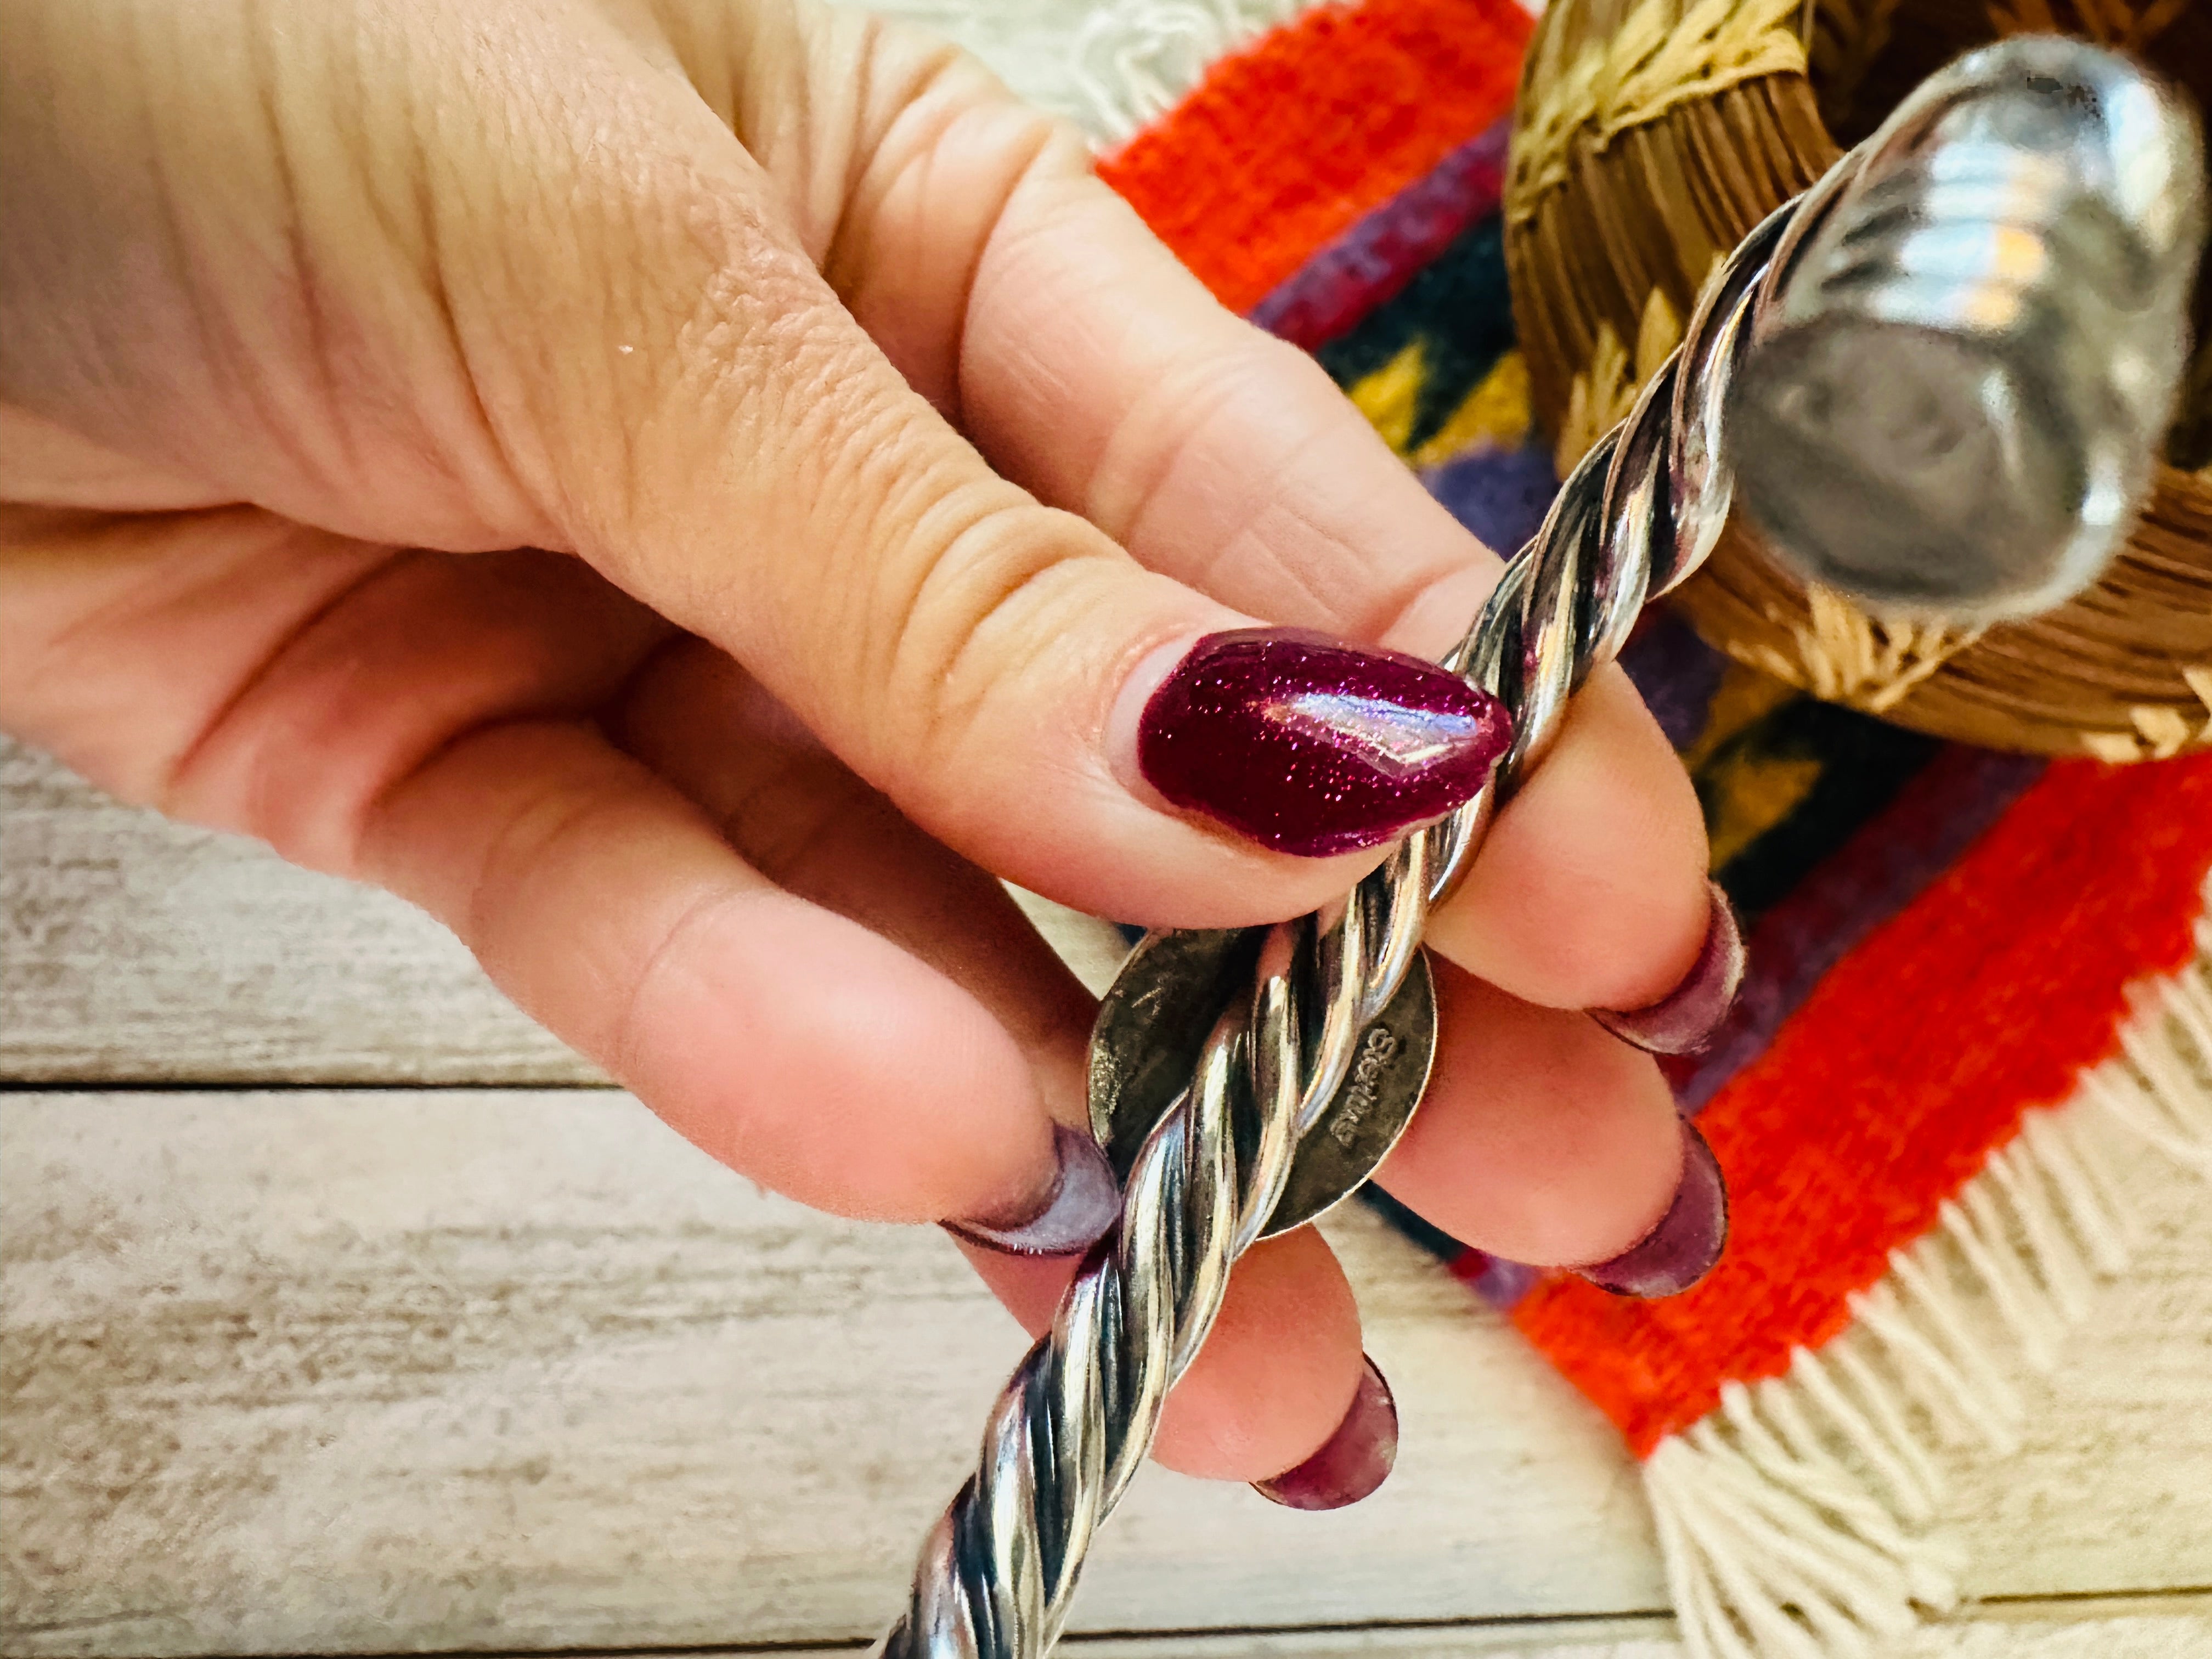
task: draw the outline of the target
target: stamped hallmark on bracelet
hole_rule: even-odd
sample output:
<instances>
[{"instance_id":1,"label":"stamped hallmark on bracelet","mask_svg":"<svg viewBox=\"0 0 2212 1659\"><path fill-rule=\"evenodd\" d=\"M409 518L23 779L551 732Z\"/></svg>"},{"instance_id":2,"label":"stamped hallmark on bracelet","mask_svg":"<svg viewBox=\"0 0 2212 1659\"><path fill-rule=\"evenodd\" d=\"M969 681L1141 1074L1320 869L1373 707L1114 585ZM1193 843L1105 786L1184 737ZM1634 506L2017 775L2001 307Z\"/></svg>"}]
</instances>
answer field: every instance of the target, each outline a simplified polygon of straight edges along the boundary
<instances>
[{"instance_id":1,"label":"stamped hallmark on bracelet","mask_svg":"<svg viewBox=\"0 0 2212 1659\"><path fill-rule=\"evenodd\" d=\"M1322 1127L1342 1150L1352 1151L1358 1146L1361 1129L1377 1104L1393 1061L1404 1048L1402 1041L1380 1019L1368 1029L1347 1079Z\"/></svg>"},{"instance_id":2,"label":"stamped hallmark on bracelet","mask_svg":"<svg viewBox=\"0 0 2212 1659\"><path fill-rule=\"evenodd\" d=\"M1090 1050L1089 1101L1092 1131L1124 1179L1146 1138L1187 1084L1210 1030L1231 996L1249 994L1261 929L1154 933L1133 952L1101 1005ZM1395 995L1360 1036L1343 1082L1294 1157L1287 1184L1261 1235L1271 1237L1310 1221L1365 1183L1405 1131L1425 1089L1435 1051L1437 1025L1433 985L1425 957L1418 957ZM1240 1156L1249 1152L1255 1117L1249 1098L1239 1097L1234 1105Z\"/></svg>"}]
</instances>

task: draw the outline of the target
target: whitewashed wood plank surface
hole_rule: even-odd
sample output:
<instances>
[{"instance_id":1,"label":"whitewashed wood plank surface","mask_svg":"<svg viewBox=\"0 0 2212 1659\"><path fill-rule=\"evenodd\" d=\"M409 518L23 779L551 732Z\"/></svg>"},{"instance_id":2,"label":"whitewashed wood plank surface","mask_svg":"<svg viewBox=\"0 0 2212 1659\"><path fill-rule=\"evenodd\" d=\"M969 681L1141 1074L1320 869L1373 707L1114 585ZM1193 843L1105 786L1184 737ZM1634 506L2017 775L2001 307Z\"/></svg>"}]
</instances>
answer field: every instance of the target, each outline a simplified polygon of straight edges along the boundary
<instances>
[{"instance_id":1,"label":"whitewashed wood plank surface","mask_svg":"<svg viewBox=\"0 0 2212 1659\"><path fill-rule=\"evenodd\" d=\"M3 1102L8 1378L5 1559L16 1651L240 1652L515 1644L562 1647L853 1638L886 1616L929 1514L957 1486L988 1401L1023 1342L939 1235L836 1224L757 1194L613 1093L424 1095L16 1097ZM1660 1590L1638 1499L1616 1443L1552 1374L1469 1310L1460 1289L1396 1241L1356 1226L1378 1358L1399 1378L1414 1457L1379 1500L1339 1516L1308 1517L1155 1471L1139 1483L1095 1561L1080 1615L1088 1628L1165 1628L1658 1607Z\"/></svg>"},{"instance_id":2,"label":"whitewashed wood plank surface","mask_svg":"<svg viewBox=\"0 0 2212 1659\"><path fill-rule=\"evenodd\" d=\"M1021 1340L936 1234L834 1223L753 1192L613 1091L16 1095L0 1100L0 1254L6 1260L0 1542L11 1654L176 1654L837 1641L866 1635L893 1603L919 1532L966 1467L982 1411ZM1162 1631L1652 1612L1664 1602L1633 1471L1613 1435L1540 1360L1415 1250L1356 1212L1334 1226L1405 1414L1401 1468L1377 1498L1338 1516L1308 1516L1152 1470L1103 1538L1077 1613L1083 1630ZM2026 1454L1964 1480L1954 1508L1981 1595L2149 1591L2212 1587L2212 1193L2166 1182L2152 1194L2139 1271L2038 1400Z\"/></svg>"},{"instance_id":3,"label":"whitewashed wood plank surface","mask_svg":"<svg viewBox=\"0 0 2212 1659\"><path fill-rule=\"evenodd\" d=\"M1194 1633L1073 1638L1061 1650L1071 1659L1682 1659L1684 1650L1673 1635L1670 1621L1660 1618L1591 1619L1535 1621L1512 1620L1352 1631L1300 1631L1224 1634ZM1928 1626L1892 1650L1893 1659L2201 1659L2212 1651L2212 1597L2176 1595L2060 1605L2044 1601L1985 1607ZM802 1647L801 1653L851 1654L854 1648ZM720 1649L716 1659L743 1659L748 1650ZM706 1654L669 1653L665 1659L709 1659ZM791 1655L793 1648L749 1651Z\"/></svg>"},{"instance_id":4,"label":"whitewashed wood plank surface","mask_svg":"<svg viewBox=\"0 0 2212 1659\"><path fill-rule=\"evenodd\" d=\"M1641 1619L1468 1624L1445 1628L1289 1632L1228 1636L1106 1638L1072 1646L1069 1659L1682 1659L1685 1651L1665 1620ZM2212 1651L2212 1613L2204 1597L2141 1599L2128 1613L2041 1602L1978 1610L1925 1628L1893 1648L1887 1659L2203 1659Z\"/></svg>"},{"instance_id":5,"label":"whitewashed wood plank surface","mask_svg":"<svg viewBox=\"0 0 2212 1659\"><path fill-rule=\"evenodd\" d=\"M9 744L0 753L0 1079L40 1081L574 1083L605 1079L499 994L453 936L413 907L385 893L289 866L258 842L179 827L149 813L118 805L47 758Z\"/></svg>"}]
</instances>

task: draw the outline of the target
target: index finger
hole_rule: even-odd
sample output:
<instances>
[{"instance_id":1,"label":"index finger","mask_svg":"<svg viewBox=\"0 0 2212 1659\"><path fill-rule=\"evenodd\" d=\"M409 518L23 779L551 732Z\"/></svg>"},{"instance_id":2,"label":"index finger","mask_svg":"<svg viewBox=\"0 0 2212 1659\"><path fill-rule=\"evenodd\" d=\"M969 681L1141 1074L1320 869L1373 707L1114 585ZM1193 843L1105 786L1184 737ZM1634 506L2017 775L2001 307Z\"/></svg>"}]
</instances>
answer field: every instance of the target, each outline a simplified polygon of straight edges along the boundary
<instances>
[{"instance_id":1,"label":"index finger","mask_svg":"<svg viewBox=\"0 0 2212 1659\"><path fill-rule=\"evenodd\" d=\"M962 419L999 468L1048 501L1082 513L1147 566L1249 614L1435 656L1472 623L1503 567L1498 556L1451 519L1312 359L1226 311L1109 188L1087 174L1033 170L1010 197L981 254L968 298L957 389ZM1705 838L1697 800L1664 736L1619 670L1600 670L1582 696L1551 756L1503 814L1468 882L1432 921L1431 943L1461 966L1525 1000L1550 1006L1636 1009L1660 1001L1690 970L1709 932ZM854 304L872 328L887 321L890 292L861 289Z\"/></svg>"}]
</instances>

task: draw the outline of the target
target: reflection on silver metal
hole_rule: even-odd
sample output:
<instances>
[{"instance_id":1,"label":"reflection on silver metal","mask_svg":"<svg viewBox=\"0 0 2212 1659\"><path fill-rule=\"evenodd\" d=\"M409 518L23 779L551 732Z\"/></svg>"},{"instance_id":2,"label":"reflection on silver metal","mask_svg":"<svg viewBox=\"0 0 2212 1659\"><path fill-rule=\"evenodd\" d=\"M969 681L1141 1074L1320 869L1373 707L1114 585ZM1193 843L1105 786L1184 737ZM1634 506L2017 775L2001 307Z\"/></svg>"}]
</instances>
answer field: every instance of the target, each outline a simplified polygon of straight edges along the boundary
<instances>
[{"instance_id":1,"label":"reflection on silver metal","mask_svg":"<svg viewBox=\"0 0 2212 1659\"><path fill-rule=\"evenodd\" d=\"M1293 1181L1301 1146L1361 1063L1369 1030L1419 971L1419 941L1431 908L1452 889L1498 806L1516 792L1557 738L1571 695L1621 647L1644 604L1681 581L1709 556L1729 514L1735 480L1723 463L1722 414L1752 337L1776 306L1769 265L1793 238L1800 210L1837 200L1878 155L1859 150L1808 196L1777 211L1723 263L1687 325L1681 346L1645 388L1628 417L1586 455L1447 665L1502 698L1516 721L1513 746L1478 797L1407 840L1344 901L1316 915L1189 948L1149 947L1131 960L1110 994L1093 1055L1094 1080L1126 1090L1155 1015L1154 1042L1182 1056L1183 1079L1142 1083L1152 1121L1127 1121L1121 1103L1093 1102L1126 1178L1121 1220L1079 1270L1054 1319L999 1397L986 1426L979 1467L928 1534L907 1609L876 1650L883 1659L1042 1659L1060 1637L1090 1541L1147 1454L1168 1389L1206 1340L1236 1259L1267 1230ZM1938 124L1922 142L1919 161L1941 178L1954 141L1975 155L2004 130L1970 125L1955 137ZM2139 221L2166 211L2132 173L2110 199ZM2096 376L2068 373L2039 396L2103 397ZM1853 246L1878 270L1881 221L1869 221ZM2031 72L2017 60L1984 55L1985 74L2021 80ZM1978 340L1980 320L1969 314L1930 337ZM2094 311L2059 308L2047 327L2089 326ZM1333 1177L1349 1189L1372 1167L1348 1158ZM2106 70L2080 70L2082 83L2114 87ZM1891 227L1901 239L1929 233L1909 218ZM1302 1200L1322 1208L1338 1194L1318 1188ZM2085 428L2103 418L2085 408L2071 416ZM2107 108L2142 109L2112 93ZM1190 985L1206 988L1194 1012Z\"/></svg>"},{"instance_id":2,"label":"reflection on silver metal","mask_svg":"<svg viewBox=\"0 0 2212 1659\"><path fill-rule=\"evenodd\" d=\"M1120 1176L1127 1178L1148 1135L1194 1076L1203 1046L1222 1008L1232 998L1248 997L1261 930L1155 932L1137 948L1103 1001L1091 1038L1088 1096L1091 1129ZM1425 1089L1437 1044L1434 988L1425 960L1419 955L1387 1006L1358 1035L1349 1070L1313 1127L1294 1147L1285 1185L1258 1235L1267 1238L1304 1225L1364 1184L1403 1133ZM1242 1141L1250 1141L1257 1126L1241 1068L1232 1073L1232 1121ZM1249 1158L1254 1148L1240 1142L1240 1156Z\"/></svg>"},{"instance_id":3,"label":"reflection on silver metal","mask_svg":"<svg viewBox=\"0 0 2212 1659\"><path fill-rule=\"evenodd\" d=\"M2196 121L2186 103L2113 54L2058 37L2023 36L1970 56L1923 84L1859 150L1809 192L1776 258L1748 357L1729 397L1725 423L1741 501L1786 567L1880 613L1978 624L2048 611L2096 580L2122 544L2148 483L2188 357L2187 307L2204 232L2203 161Z\"/></svg>"}]
</instances>

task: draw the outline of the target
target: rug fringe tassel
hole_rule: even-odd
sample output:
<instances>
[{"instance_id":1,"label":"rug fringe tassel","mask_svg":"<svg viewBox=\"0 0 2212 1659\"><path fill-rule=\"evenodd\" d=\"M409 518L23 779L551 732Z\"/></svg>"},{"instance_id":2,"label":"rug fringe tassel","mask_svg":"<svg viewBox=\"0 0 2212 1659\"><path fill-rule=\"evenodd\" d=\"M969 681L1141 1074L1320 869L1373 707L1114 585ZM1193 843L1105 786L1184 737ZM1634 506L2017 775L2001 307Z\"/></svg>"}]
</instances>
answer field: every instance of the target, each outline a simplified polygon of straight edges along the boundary
<instances>
[{"instance_id":1,"label":"rug fringe tassel","mask_svg":"<svg viewBox=\"0 0 2212 1659\"><path fill-rule=\"evenodd\" d=\"M1319 0L1117 0L1089 11L1070 46L1069 77L1084 106L1083 126L1101 149L1121 144L1176 106L1215 61L1242 44L1306 10Z\"/></svg>"},{"instance_id":2,"label":"rug fringe tassel","mask_svg":"<svg viewBox=\"0 0 2212 1659\"><path fill-rule=\"evenodd\" d=\"M1853 1325L1819 1351L1798 1349L1784 1376L1724 1387L1719 1410L1659 1445L1644 1462L1644 1480L1686 1645L1692 1659L1822 1659L1870 1654L1958 1601L1961 1555L1928 1529L1944 1496L1936 1448L1974 1444L2002 1455L2019 1449L2026 1404L2008 1366L2016 1358L2041 1370L2056 1364L2063 1338L2091 1313L2095 1281L2128 1267L2128 1210L2103 1148L2114 1133L2149 1146L2184 1169L2212 1182L2212 914L2197 927L2198 960L2173 977L2142 988L2116 1058L2085 1073L2071 1102L2027 1114L2018 1133L1942 1209L1929 1235L1893 1253L1886 1279L1852 1299Z\"/></svg>"}]
</instances>

